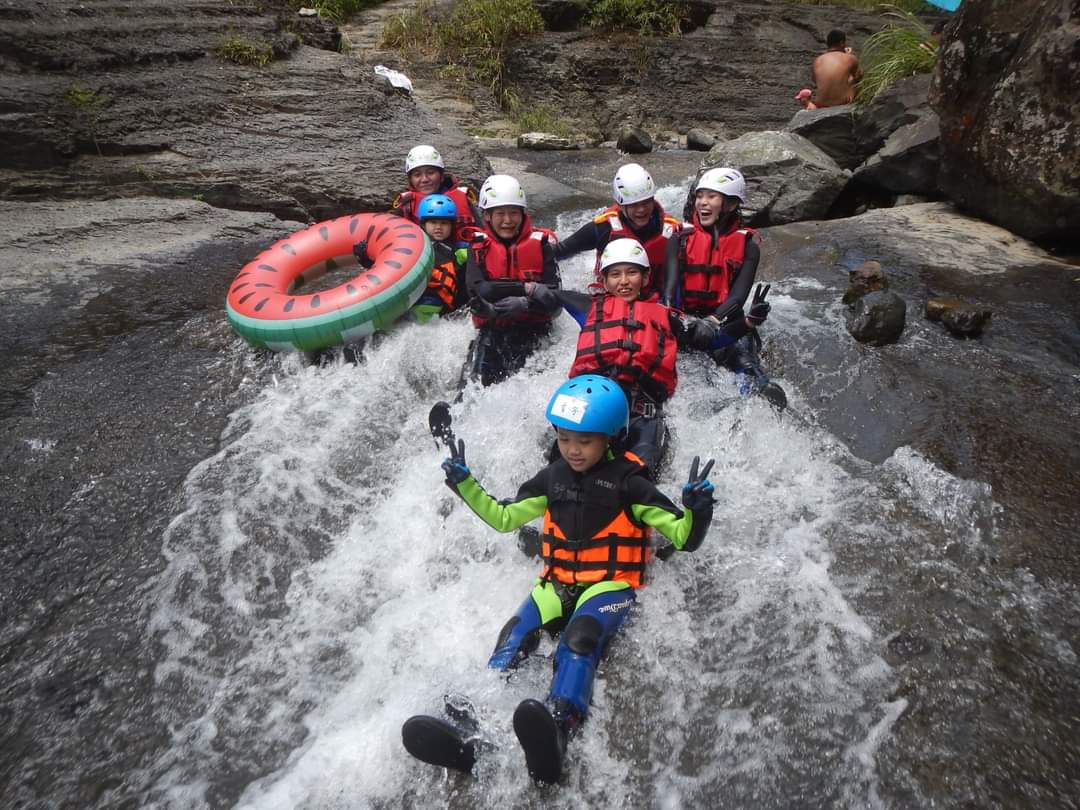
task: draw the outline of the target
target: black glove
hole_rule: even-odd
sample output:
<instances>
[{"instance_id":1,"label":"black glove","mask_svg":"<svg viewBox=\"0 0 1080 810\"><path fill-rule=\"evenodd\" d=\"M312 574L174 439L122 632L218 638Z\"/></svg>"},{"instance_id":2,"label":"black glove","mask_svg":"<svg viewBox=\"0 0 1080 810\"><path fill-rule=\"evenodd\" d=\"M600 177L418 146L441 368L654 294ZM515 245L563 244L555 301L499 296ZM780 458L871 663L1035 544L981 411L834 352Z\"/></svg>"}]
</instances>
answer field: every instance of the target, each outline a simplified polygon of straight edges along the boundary
<instances>
[{"instance_id":1,"label":"black glove","mask_svg":"<svg viewBox=\"0 0 1080 810\"><path fill-rule=\"evenodd\" d=\"M762 324L766 319L771 309L770 304L765 301L766 296L771 288L770 284L758 284L755 290L750 307L749 312L746 316L747 323L752 327L756 327Z\"/></svg>"},{"instance_id":2,"label":"black glove","mask_svg":"<svg viewBox=\"0 0 1080 810\"><path fill-rule=\"evenodd\" d=\"M687 323L687 329L690 345L694 348L701 350L710 350L720 325L716 318L694 318L690 316L684 316Z\"/></svg>"},{"instance_id":3,"label":"black glove","mask_svg":"<svg viewBox=\"0 0 1080 810\"><path fill-rule=\"evenodd\" d=\"M695 514L707 511L711 514L715 502L713 485L706 479L714 464L714 460L709 460L699 474L698 469L700 459L695 455L690 469L688 482L684 486L682 490L682 505Z\"/></svg>"},{"instance_id":4,"label":"black glove","mask_svg":"<svg viewBox=\"0 0 1080 810\"><path fill-rule=\"evenodd\" d=\"M495 302L490 302L485 299L477 297L470 300L469 304L471 311L479 317L488 319L507 318L526 312L529 306L529 299L524 296L514 296L501 299Z\"/></svg>"},{"instance_id":5,"label":"black glove","mask_svg":"<svg viewBox=\"0 0 1080 810\"><path fill-rule=\"evenodd\" d=\"M374 265L374 261L368 254L367 249L368 245L367 240L362 240L353 245L353 254L357 259L359 264L366 269L370 268Z\"/></svg>"},{"instance_id":6,"label":"black glove","mask_svg":"<svg viewBox=\"0 0 1080 810\"><path fill-rule=\"evenodd\" d=\"M456 447L451 445L451 456L447 458L442 462L441 466L446 475L446 483L452 486L456 486L470 477L471 473L465 461L464 444L463 440L459 439Z\"/></svg>"},{"instance_id":7,"label":"black glove","mask_svg":"<svg viewBox=\"0 0 1080 810\"><path fill-rule=\"evenodd\" d=\"M539 306L546 311L553 311L559 308L559 302L554 292L546 285L542 283L530 282L526 282L524 285L527 297Z\"/></svg>"}]
</instances>

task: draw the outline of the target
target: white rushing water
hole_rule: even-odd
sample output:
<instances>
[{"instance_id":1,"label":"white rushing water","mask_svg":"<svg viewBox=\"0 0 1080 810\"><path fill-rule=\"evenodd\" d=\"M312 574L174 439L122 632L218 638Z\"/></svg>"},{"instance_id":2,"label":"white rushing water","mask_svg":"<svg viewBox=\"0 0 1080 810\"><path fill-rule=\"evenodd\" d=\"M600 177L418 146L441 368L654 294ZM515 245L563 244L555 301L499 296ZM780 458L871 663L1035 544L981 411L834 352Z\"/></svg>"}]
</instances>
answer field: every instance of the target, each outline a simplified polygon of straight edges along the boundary
<instances>
[{"instance_id":1,"label":"white rushing water","mask_svg":"<svg viewBox=\"0 0 1080 810\"><path fill-rule=\"evenodd\" d=\"M234 417L217 453L190 472L181 508L163 539L168 566L158 580L150 629L164 646L156 679L171 715L172 747L145 778L157 806L218 806L226 793L248 808L483 807L880 807L875 762L906 702L891 696L892 672L881 656L888 631L853 607L874 573L837 575L832 568L839 549L866 551L973 532L971 513L990 497L985 487L953 479L908 449L876 468L859 461L809 420L776 416L763 401L740 398L731 377L700 357L681 360L679 392L667 411L676 437L661 488L675 499L694 455L715 459L716 509L712 531L699 552L656 564L633 617L600 670L590 720L570 747L567 784L543 791L531 786L509 722L514 707L523 697L544 697L549 680L551 641L509 682L484 667L498 632L528 593L539 565L518 551L515 535L496 535L443 487L440 451L427 433L426 414L434 401L451 397L474 327L465 319L401 328L365 351L363 363L314 368L283 359L274 383ZM514 379L488 389L469 387L453 415L471 470L493 495L509 498L539 467L550 438L543 407L569 367L578 327L564 315L551 341ZM413 761L401 748L400 724L413 713L440 713L444 692L470 694L497 749L483 758L473 780ZM784 294L802 282L794 278L775 287L767 340L836 325ZM564 286L582 290L591 272L592 256L563 264ZM561 217L558 232L567 235L591 213ZM893 524L897 510L921 516L899 532ZM663 202L677 210L683 191L665 188ZM813 410L789 387L793 412Z\"/></svg>"}]
</instances>

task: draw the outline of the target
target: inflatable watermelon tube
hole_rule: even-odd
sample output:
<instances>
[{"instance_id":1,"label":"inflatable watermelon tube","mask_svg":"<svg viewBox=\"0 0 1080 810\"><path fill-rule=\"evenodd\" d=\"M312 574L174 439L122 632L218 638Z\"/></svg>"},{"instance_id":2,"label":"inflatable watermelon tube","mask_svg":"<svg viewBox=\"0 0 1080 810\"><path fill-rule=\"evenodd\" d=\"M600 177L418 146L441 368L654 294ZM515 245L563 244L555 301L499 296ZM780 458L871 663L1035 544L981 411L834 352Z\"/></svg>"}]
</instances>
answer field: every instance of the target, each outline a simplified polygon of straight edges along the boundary
<instances>
[{"instance_id":1,"label":"inflatable watermelon tube","mask_svg":"<svg viewBox=\"0 0 1080 810\"><path fill-rule=\"evenodd\" d=\"M243 267L230 287L226 300L227 316L235 331L251 345L278 351L307 351L351 342L389 326L412 306L424 291L431 272L434 253L430 242L418 225L391 214L355 214L312 225L272 245ZM358 267L358 275L332 289L302 293L303 288L329 271L352 264ZM368 269L360 267L353 253L353 245L365 239L374 265Z\"/></svg>"}]
</instances>

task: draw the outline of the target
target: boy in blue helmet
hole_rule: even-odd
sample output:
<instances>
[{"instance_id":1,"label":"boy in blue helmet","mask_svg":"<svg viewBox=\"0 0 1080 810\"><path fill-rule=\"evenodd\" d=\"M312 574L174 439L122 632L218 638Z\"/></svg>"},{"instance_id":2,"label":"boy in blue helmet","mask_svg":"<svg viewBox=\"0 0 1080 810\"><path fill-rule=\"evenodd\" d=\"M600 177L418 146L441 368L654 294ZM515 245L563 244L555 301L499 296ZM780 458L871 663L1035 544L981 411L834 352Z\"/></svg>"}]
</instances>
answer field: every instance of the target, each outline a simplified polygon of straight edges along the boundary
<instances>
[{"instance_id":1,"label":"boy in blue helmet","mask_svg":"<svg viewBox=\"0 0 1080 810\"><path fill-rule=\"evenodd\" d=\"M596 667L610 642L626 620L650 559L649 528L655 528L679 550L696 551L708 531L713 511L713 486L707 479L712 460L699 472L696 456L682 492L683 511L657 490L634 455L613 452L613 444L626 429L630 410L623 390L610 378L584 374L562 383L549 402L546 413L556 432L561 456L522 485L514 499L500 502L485 492L466 466L463 441L459 441L443 464L447 484L488 526L507 533L543 516L542 552L545 565L530 595L501 631L488 665L502 671L517 667L536 648L542 631L562 632L554 658L554 675L546 701L523 700L514 713L513 726L525 753L530 775L539 782L553 783L561 779L566 742L584 720L588 712ZM428 763L470 772L481 744L474 723L448 702L447 713L453 722L426 716L411 717L403 726L403 742L411 754Z\"/></svg>"},{"instance_id":2,"label":"boy in blue helmet","mask_svg":"<svg viewBox=\"0 0 1080 810\"><path fill-rule=\"evenodd\" d=\"M431 241L435 252L432 273L426 290L411 310L412 318L423 324L438 315L444 315L457 309L465 304L468 298L464 281L464 270L467 258L467 242L455 239L458 214L456 203L449 197L442 194L428 194L417 206L417 215L421 226Z\"/></svg>"}]
</instances>

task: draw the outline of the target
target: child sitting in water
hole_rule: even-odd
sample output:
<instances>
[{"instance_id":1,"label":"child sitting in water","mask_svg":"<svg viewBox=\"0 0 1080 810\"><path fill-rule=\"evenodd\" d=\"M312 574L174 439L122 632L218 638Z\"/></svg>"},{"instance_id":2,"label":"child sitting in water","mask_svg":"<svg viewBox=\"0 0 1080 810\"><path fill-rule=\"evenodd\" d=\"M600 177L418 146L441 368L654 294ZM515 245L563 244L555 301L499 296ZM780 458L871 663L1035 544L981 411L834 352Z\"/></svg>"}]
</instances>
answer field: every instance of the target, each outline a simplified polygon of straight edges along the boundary
<instances>
[{"instance_id":1,"label":"child sitting in water","mask_svg":"<svg viewBox=\"0 0 1080 810\"><path fill-rule=\"evenodd\" d=\"M474 189L459 182L455 176L446 172L442 155L431 145L418 145L409 151L405 161L405 167L409 188L395 198L391 207L391 211L419 224L418 208L423 199L429 194L440 193L450 198L455 204L457 237L464 238L459 232L462 227L474 225L480 221L479 211L475 207L477 195Z\"/></svg>"},{"instance_id":2,"label":"child sitting in water","mask_svg":"<svg viewBox=\"0 0 1080 810\"><path fill-rule=\"evenodd\" d=\"M434 317L444 315L457 309L466 303L467 295L464 280L464 272L467 256L467 243L454 240L457 211L455 203L449 196L441 194L430 194L423 199L417 209L417 215L421 226L431 241L435 253L432 272L426 290L410 311L412 318L420 323L425 323Z\"/></svg>"},{"instance_id":3,"label":"child sitting in water","mask_svg":"<svg viewBox=\"0 0 1080 810\"><path fill-rule=\"evenodd\" d=\"M707 479L712 460L699 472L696 456L682 491L682 511L654 487L636 456L613 451L613 444L627 428L629 409L623 390L609 378L586 374L564 382L550 399L546 414L556 433L561 456L521 486L514 500L498 501L484 491L466 466L463 441L443 463L447 484L489 527L508 533L543 515L543 571L526 599L501 632L487 666L503 671L515 668L536 648L541 631L562 632L554 657L554 674L546 701L526 699L515 709L513 727L525 754L529 775L541 783L555 783L561 778L567 741L587 717L597 665L629 614L650 558L649 527L655 528L679 550L696 551L705 537L713 515L713 486ZM482 745L475 719L461 701L447 701L447 714L454 722L424 715L411 717L402 727L403 744L413 756L434 765L470 772Z\"/></svg>"}]
</instances>

